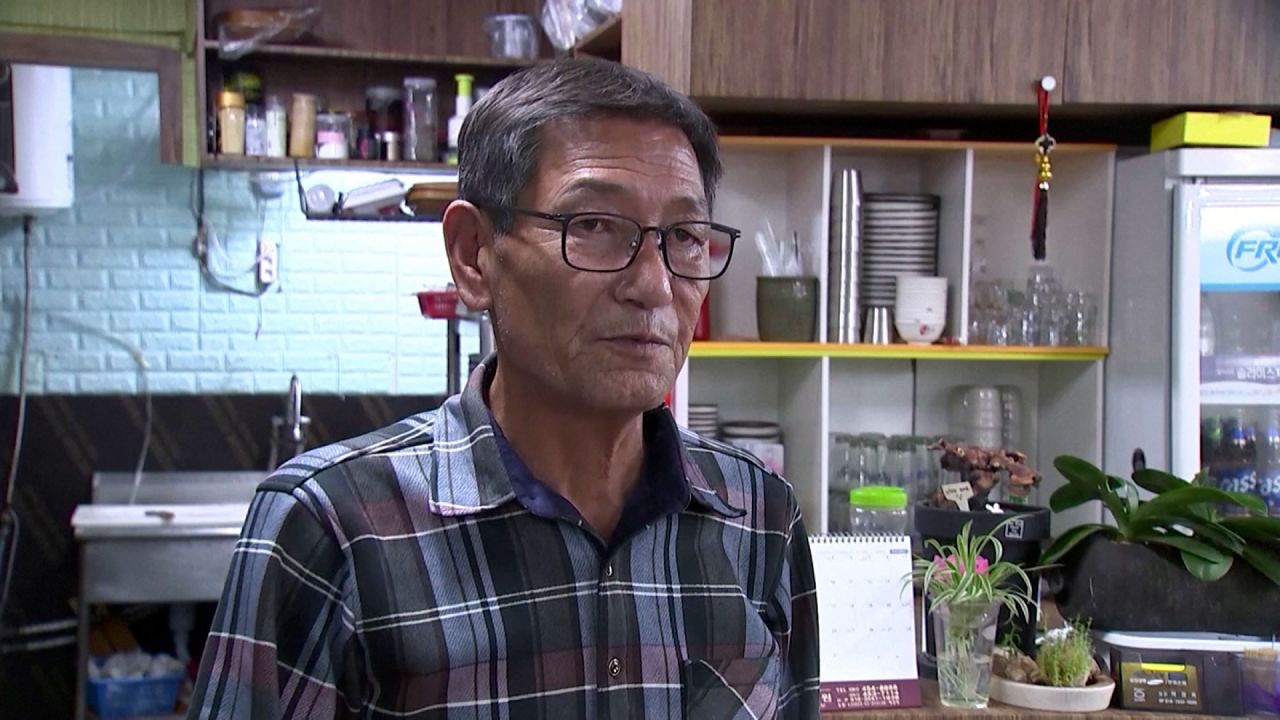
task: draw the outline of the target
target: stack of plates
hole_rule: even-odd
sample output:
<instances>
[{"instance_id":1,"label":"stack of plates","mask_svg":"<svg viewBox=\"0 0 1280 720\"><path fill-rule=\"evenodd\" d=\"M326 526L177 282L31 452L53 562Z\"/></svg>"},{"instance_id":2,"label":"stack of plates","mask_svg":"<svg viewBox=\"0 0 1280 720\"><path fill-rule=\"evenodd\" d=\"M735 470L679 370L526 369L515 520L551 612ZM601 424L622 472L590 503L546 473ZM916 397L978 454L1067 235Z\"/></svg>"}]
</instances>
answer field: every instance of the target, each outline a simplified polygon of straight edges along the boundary
<instances>
[{"instance_id":1,"label":"stack of plates","mask_svg":"<svg viewBox=\"0 0 1280 720\"><path fill-rule=\"evenodd\" d=\"M899 276L935 276L937 267L938 221L939 198L935 195L888 193L871 193L864 195L862 211L863 244L861 250L861 302L863 306L894 306L896 282Z\"/></svg>"},{"instance_id":2,"label":"stack of plates","mask_svg":"<svg viewBox=\"0 0 1280 720\"><path fill-rule=\"evenodd\" d=\"M717 404L712 403L708 404L690 404L688 411L688 426L690 430L702 436L713 439L718 438L719 413Z\"/></svg>"},{"instance_id":3,"label":"stack of plates","mask_svg":"<svg viewBox=\"0 0 1280 720\"><path fill-rule=\"evenodd\" d=\"M777 423L768 421L743 420L739 421L726 422L720 427L723 438L731 443L735 440L748 440L774 443L781 442L782 435L780 427Z\"/></svg>"}]
</instances>

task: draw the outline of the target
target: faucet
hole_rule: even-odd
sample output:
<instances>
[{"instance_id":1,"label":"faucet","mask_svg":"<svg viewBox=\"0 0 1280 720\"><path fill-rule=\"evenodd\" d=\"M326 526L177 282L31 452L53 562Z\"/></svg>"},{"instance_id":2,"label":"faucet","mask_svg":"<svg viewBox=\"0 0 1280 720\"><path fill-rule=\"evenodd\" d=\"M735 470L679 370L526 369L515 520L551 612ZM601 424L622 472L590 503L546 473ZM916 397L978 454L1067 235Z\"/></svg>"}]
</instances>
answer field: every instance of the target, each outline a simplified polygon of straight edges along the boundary
<instances>
[{"instance_id":1,"label":"faucet","mask_svg":"<svg viewBox=\"0 0 1280 720\"><path fill-rule=\"evenodd\" d=\"M290 382L283 415L272 416L272 432L267 470L271 471L276 469L280 463L298 455L305 449L305 430L310 422L310 418L302 414L302 385L297 375L293 373Z\"/></svg>"}]
</instances>

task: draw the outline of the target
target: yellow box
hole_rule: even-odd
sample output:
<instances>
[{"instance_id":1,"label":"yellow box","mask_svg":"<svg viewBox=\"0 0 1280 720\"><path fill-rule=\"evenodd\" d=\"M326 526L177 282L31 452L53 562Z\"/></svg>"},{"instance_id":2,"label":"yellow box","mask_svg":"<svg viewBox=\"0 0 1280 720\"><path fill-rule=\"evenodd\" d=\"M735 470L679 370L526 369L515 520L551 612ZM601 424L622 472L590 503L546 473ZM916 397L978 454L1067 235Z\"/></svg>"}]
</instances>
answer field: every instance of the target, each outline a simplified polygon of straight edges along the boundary
<instances>
[{"instance_id":1,"label":"yellow box","mask_svg":"<svg viewBox=\"0 0 1280 720\"><path fill-rule=\"evenodd\" d=\"M1151 150L1156 151L1185 146L1258 147L1268 147L1272 118L1268 115L1233 112L1185 112L1153 124L1151 135Z\"/></svg>"}]
</instances>

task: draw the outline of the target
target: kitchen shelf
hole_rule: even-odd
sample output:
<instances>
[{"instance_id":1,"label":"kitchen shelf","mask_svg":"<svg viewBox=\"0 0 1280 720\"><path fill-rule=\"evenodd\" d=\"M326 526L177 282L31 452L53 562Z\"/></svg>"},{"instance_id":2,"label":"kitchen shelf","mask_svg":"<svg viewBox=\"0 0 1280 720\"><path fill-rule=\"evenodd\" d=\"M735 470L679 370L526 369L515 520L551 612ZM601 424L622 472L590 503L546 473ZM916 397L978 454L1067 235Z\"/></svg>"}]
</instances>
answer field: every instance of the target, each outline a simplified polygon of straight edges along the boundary
<instances>
[{"instance_id":1,"label":"kitchen shelf","mask_svg":"<svg viewBox=\"0 0 1280 720\"><path fill-rule=\"evenodd\" d=\"M206 168L245 171L291 171L296 167L305 170L361 170L393 173L456 174L457 166L444 163L409 161L380 161L376 160L274 157L235 155L207 155L202 158L202 166Z\"/></svg>"},{"instance_id":2,"label":"kitchen shelf","mask_svg":"<svg viewBox=\"0 0 1280 720\"><path fill-rule=\"evenodd\" d=\"M1032 362L1055 361L1094 361L1104 359L1108 353L1106 347L1032 347L893 344L889 345L741 341L705 341L692 343L689 353L690 358L819 358L824 357L857 359L967 361L1015 361Z\"/></svg>"},{"instance_id":3,"label":"kitchen shelf","mask_svg":"<svg viewBox=\"0 0 1280 720\"><path fill-rule=\"evenodd\" d=\"M621 16L613 16L598 26L584 37L574 46L573 51L575 55L588 55L616 60L620 60L622 39L622 29Z\"/></svg>"},{"instance_id":4,"label":"kitchen shelf","mask_svg":"<svg viewBox=\"0 0 1280 720\"><path fill-rule=\"evenodd\" d=\"M528 60L479 56L433 55L363 50L322 46L266 44L257 48L245 57L285 57L340 60L381 63L405 63L457 68L480 67L506 69L518 69L538 63L545 59ZM216 40L204 39L201 44L205 51L216 55L220 46Z\"/></svg>"}]
</instances>

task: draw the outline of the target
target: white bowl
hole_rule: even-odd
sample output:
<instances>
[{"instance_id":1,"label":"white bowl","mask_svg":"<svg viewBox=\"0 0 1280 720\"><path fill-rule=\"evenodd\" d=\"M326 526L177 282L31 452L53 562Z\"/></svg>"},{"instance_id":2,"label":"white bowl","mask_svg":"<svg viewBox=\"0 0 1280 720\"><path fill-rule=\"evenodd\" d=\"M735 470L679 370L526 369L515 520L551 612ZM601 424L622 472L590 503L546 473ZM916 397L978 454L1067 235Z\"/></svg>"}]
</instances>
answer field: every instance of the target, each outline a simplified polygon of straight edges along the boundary
<instances>
[{"instance_id":1,"label":"white bowl","mask_svg":"<svg viewBox=\"0 0 1280 720\"><path fill-rule=\"evenodd\" d=\"M990 681L990 695L992 699L1010 705L1055 713L1088 712L1102 711L1108 708L1115 688L1115 682L1108 677L1090 686L1075 688L1063 688L1035 685L1008 680L992 674Z\"/></svg>"},{"instance_id":2,"label":"white bowl","mask_svg":"<svg viewBox=\"0 0 1280 720\"><path fill-rule=\"evenodd\" d=\"M942 336L945 326L945 322L913 322L906 319L895 317L895 326L898 331L899 336L909 344L925 345L935 342Z\"/></svg>"}]
</instances>

